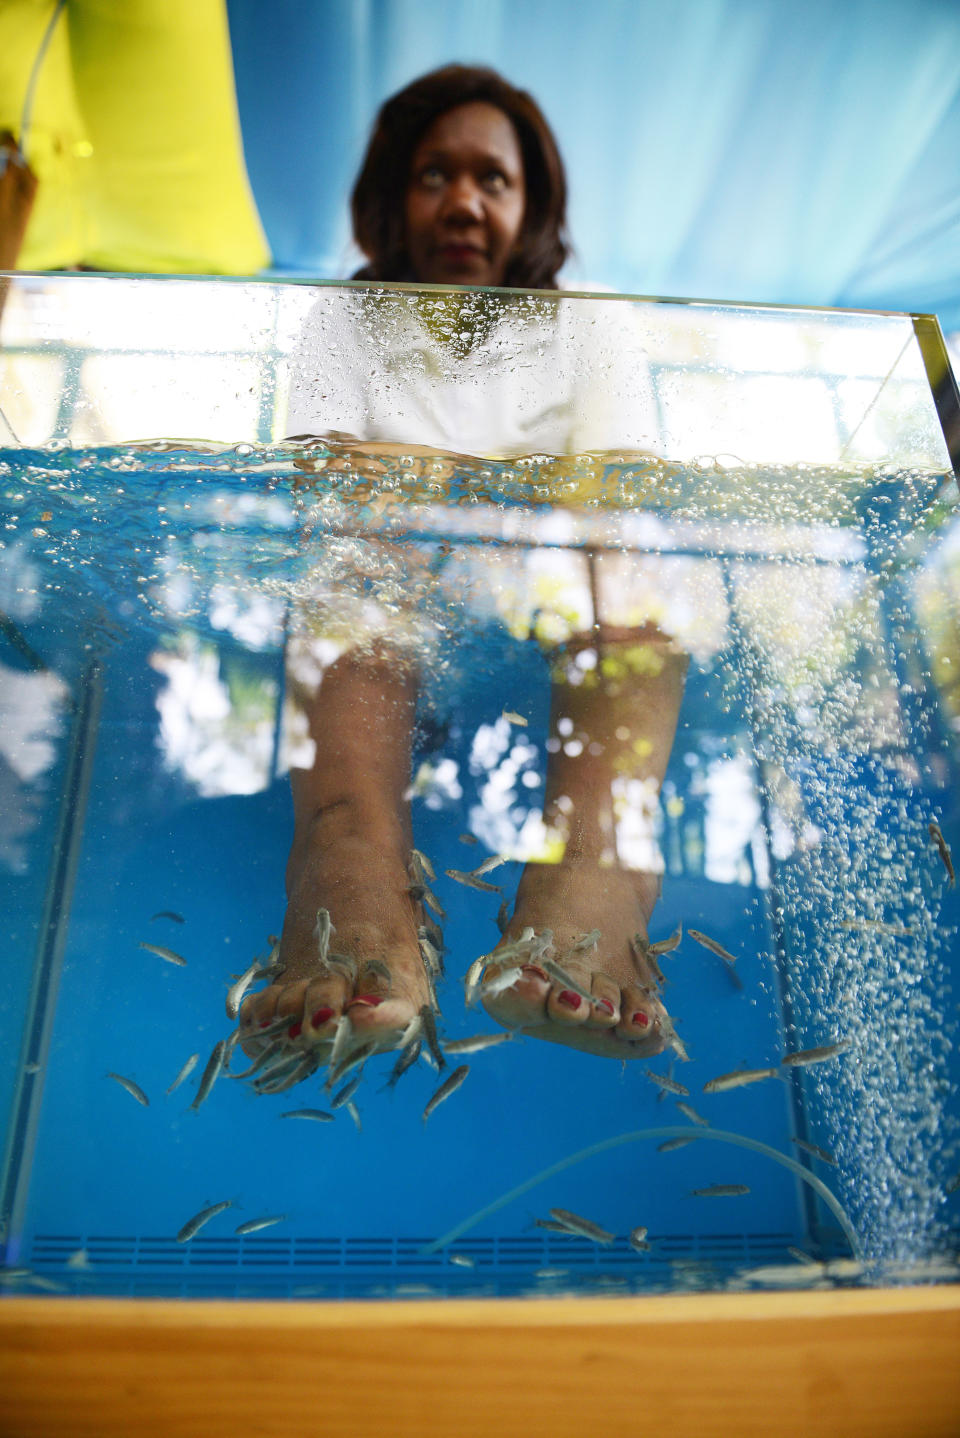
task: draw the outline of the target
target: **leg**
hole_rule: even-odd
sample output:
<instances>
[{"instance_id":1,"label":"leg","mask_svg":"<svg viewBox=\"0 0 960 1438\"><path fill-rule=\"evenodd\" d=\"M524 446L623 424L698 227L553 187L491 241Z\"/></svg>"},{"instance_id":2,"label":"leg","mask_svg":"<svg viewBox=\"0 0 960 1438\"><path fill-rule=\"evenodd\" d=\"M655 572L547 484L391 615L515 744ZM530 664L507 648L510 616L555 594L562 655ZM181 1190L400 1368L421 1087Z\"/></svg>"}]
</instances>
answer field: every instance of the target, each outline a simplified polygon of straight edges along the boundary
<instances>
[{"instance_id":1,"label":"leg","mask_svg":"<svg viewBox=\"0 0 960 1438\"><path fill-rule=\"evenodd\" d=\"M409 783L416 686L414 665L401 649L383 641L342 654L324 673L318 688L301 693L314 753L312 768L291 771L295 826L286 874L288 902L280 945L281 979L243 1005L241 1023L252 1034L281 1015L291 1016L291 1037L304 1046L331 1040L342 1015L346 1015L359 1043L376 1036L388 1048L432 995L417 941L418 909L410 892L411 824L405 793ZM355 960L356 978L320 962L315 931L319 909L327 909L334 927L329 952Z\"/></svg>"},{"instance_id":2,"label":"leg","mask_svg":"<svg viewBox=\"0 0 960 1438\"><path fill-rule=\"evenodd\" d=\"M544 822L564 839L563 859L557 864L529 863L521 877L514 912L502 942L504 946L519 938L524 928L552 930L555 955L567 972L602 1002L597 1009L551 978L533 961L513 987L484 1002L489 1013L504 1025L601 1055L624 1058L660 1053L670 1039L671 1027L657 993L655 973L642 954L648 922L659 893L659 874L630 866L617 841L617 791L638 783L653 797L662 783L675 735L688 657L652 624L638 631L604 631L596 648L589 640L574 641L556 666L551 705L552 754L548 764ZM596 948L586 953L572 953L576 939L596 927L602 931ZM495 949L490 973L498 972Z\"/></svg>"}]
</instances>

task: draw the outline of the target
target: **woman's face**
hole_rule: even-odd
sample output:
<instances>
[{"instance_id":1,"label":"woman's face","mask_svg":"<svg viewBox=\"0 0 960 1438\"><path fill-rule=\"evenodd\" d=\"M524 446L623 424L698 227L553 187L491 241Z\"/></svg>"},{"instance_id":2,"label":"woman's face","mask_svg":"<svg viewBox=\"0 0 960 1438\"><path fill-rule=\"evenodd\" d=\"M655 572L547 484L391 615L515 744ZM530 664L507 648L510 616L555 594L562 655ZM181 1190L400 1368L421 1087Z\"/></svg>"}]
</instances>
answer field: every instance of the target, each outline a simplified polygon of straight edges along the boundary
<instances>
[{"instance_id":1,"label":"woman's face","mask_svg":"<svg viewBox=\"0 0 960 1438\"><path fill-rule=\"evenodd\" d=\"M405 200L406 245L416 279L424 283L493 286L501 285L522 229L526 199L522 153L514 126L505 113L488 102L472 101L442 113L425 132L414 152Z\"/></svg>"}]
</instances>

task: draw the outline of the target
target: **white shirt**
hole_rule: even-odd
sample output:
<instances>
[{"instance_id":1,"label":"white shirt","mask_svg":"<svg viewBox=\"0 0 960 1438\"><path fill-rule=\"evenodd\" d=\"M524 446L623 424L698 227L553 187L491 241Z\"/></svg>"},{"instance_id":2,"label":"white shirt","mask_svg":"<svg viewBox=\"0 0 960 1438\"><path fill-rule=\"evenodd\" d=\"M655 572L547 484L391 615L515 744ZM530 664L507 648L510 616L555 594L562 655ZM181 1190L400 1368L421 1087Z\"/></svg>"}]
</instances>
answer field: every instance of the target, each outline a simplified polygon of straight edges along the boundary
<instances>
[{"instance_id":1,"label":"white shirt","mask_svg":"<svg viewBox=\"0 0 960 1438\"><path fill-rule=\"evenodd\" d=\"M511 294L483 291L457 293L372 286L323 288L305 321L293 358L286 434L334 435L365 441L408 443L489 458L629 449L659 451L656 409L641 327L633 304L619 299L565 296L552 292Z\"/></svg>"}]
</instances>

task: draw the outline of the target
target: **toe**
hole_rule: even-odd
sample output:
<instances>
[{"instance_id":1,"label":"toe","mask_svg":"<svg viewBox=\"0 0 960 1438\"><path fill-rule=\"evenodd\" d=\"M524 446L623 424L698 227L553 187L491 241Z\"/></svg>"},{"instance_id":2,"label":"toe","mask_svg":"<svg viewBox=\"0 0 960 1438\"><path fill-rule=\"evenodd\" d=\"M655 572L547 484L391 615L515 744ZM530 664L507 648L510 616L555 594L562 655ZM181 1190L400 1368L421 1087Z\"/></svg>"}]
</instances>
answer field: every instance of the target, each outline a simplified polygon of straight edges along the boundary
<instances>
[{"instance_id":1,"label":"toe","mask_svg":"<svg viewBox=\"0 0 960 1438\"><path fill-rule=\"evenodd\" d=\"M649 992L638 987L625 987L621 995L619 1020L615 1030L618 1037L635 1044L642 1044L645 1051L658 1051L660 1004Z\"/></svg>"},{"instance_id":2,"label":"toe","mask_svg":"<svg viewBox=\"0 0 960 1438\"><path fill-rule=\"evenodd\" d=\"M555 985L551 990L547 1000L546 1009L548 1018L556 1023L564 1025L582 1025L589 1017L591 1006L581 995L570 989Z\"/></svg>"},{"instance_id":3,"label":"toe","mask_svg":"<svg viewBox=\"0 0 960 1438\"><path fill-rule=\"evenodd\" d=\"M481 987L481 999L484 1009L495 1021L508 1028L524 1027L545 1021L548 996L551 991L551 985L544 971L534 964L523 966L516 982L509 988L491 996L484 995ZM484 975L485 981L499 976L500 969L497 965L491 964Z\"/></svg>"},{"instance_id":4,"label":"toe","mask_svg":"<svg viewBox=\"0 0 960 1438\"><path fill-rule=\"evenodd\" d=\"M259 1037L261 1030L267 1028L273 1021L276 1015L276 1007L281 990L279 986L275 985L267 989L246 998L241 1007L238 1020L242 1036L241 1045L243 1051L253 1058L259 1050Z\"/></svg>"},{"instance_id":5,"label":"toe","mask_svg":"<svg viewBox=\"0 0 960 1438\"><path fill-rule=\"evenodd\" d=\"M332 1039L338 1021L348 994L347 983L340 977L326 977L310 982L305 992L302 1009L303 1034L307 1038L315 1040Z\"/></svg>"},{"instance_id":6,"label":"toe","mask_svg":"<svg viewBox=\"0 0 960 1438\"><path fill-rule=\"evenodd\" d=\"M593 976L591 988L597 1003L592 1006L585 1022L588 1027L594 1029L613 1029L619 1024L621 1016L621 988L605 973L597 973Z\"/></svg>"}]
</instances>

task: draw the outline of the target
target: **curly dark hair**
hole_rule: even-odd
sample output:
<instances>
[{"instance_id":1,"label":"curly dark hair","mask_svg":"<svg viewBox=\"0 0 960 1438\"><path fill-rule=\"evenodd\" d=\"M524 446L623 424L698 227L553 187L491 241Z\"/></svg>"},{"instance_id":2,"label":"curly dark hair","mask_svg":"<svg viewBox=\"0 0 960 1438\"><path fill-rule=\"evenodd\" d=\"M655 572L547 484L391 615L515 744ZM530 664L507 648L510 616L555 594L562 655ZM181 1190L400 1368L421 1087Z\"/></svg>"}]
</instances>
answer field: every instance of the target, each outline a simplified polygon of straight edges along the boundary
<instances>
[{"instance_id":1,"label":"curly dark hair","mask_svg":"<svg viewBox=\"0 0 960 1438\"><path fill-rule=\"evenodd\" d=\"M506 287L555 290L557 275L571 249L566 234L566 176L556 140L538 105L527 92L519 90L490 68L450 64L424 75L387 100L378 113L351 199L354 239L369 261L353 277L391 282L416 280L405 244L405 200L414 152L423 134L438 116L461 105L480 100L503 110L515 128L523 159L526 201L518 252L509 262L503 282Z\"/></svg>"}]
</instances>

